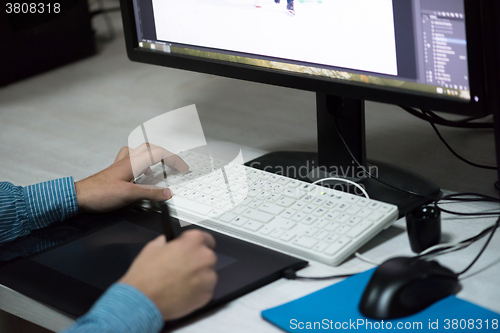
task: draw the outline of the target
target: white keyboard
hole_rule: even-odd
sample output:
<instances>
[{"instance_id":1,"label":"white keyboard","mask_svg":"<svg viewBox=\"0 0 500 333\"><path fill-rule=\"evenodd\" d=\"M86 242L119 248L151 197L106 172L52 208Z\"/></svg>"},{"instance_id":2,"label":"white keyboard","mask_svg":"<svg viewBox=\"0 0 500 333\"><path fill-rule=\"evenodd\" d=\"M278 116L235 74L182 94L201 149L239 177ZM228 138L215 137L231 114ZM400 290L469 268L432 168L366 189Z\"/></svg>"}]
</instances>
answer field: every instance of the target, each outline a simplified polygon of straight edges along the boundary
<instances>
[{"instance_id":1,"label":"white keyboard","mask_svg":"<svg viewBox=\"0 0 500 333\"><path fill-rule=\"evenodd\" d=\"M182 220L193 223L295 256L316 260L331 265L338 265L379 232L387 227L397 219L398 211L396 206L296 180L244 166L213 159L205 155L191 152L178 153L190 167L190 171L183 174L168 169L167 180L154 183L159 186L167 186L173 191L173 198L168 201L172 215ZM163 172L161 164L152 167L154 179L163 179Z\"/></svg>"}]
</instances>

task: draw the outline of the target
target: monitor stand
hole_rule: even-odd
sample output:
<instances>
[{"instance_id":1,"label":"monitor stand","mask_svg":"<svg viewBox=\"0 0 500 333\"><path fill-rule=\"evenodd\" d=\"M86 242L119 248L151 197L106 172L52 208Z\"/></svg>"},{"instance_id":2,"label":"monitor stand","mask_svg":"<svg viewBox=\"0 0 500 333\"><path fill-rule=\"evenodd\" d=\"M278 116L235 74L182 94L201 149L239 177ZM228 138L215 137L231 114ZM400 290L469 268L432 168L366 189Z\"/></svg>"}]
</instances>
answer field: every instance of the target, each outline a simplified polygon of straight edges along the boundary
<instances>
[{"instance_id":1,"label":"monitor stand","mask_svg":"<svg viewBox=\"0 0 500 333\"><path fill-rule=\"evenodd\" d=\"M275 152L267 154L246 163L249 166L297 179L311 182L322 178L335 177L352 180L363 186L372 199L390 203L398 206L400 217L410 210L429 201L433 197L439 197L441 193L439 186L433 182L417 174L402 168L382 162L366 159L366 151L364 105L364 101L352 99L347 99L317 92L318 153L304 152ZM335 125L336 115L340 132L354 156L369 172L388 183L421 195L413 195L388 186L365 174L361 168L356 164L343 143ZM349 186L341 182L330 184L333 188L348 190L355 193L359 192L353 185Z\"/></svg>"}]
</instances>

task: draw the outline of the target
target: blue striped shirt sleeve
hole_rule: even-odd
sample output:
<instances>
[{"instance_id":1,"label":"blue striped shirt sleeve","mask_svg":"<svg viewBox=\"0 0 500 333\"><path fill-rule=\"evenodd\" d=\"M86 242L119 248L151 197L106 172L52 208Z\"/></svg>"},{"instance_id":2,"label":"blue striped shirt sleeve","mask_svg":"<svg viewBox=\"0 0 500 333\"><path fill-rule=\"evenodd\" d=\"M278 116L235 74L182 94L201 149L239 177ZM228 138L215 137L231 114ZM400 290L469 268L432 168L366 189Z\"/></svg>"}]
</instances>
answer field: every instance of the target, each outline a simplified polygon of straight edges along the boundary
<instances>
[{"instance_id":1,"label":"blue striped shirt sleeve","mask_svg":"<svg viewBox=\"0 0 500 333\"><path fill-rule=\"evenodd\" d=\"M78 206L73 177L69 177L24 187L16 186L8 182L0 182L0 243L9 241L28 234L33 230L48 226L51 222L60 221L72 217L78 213ZM86 315L77 320L76 324L66 331L71 333L92 332L117 333L154 333L159 332L163 325L162 315L152 301L147 298L144 294L132 286L117 283L107 290Z\"/></svg>"},{"instance_id":2,"label":"blue striped shirt sleeve","mask_svg":"<svg viewBox=\"0 0 500 333\"><path fill-rule=\"evenodd\" d=\"M61 221L71 217L78 213L78 206L74 182L72 177L67 177L24 187L14 185L8 182L0 182L0 243L14 240L18 237L27 235L33 230L43 228L56 221Z\"/></svg>"},{"instance_id":3,"label":"blue striped shirt sleeve","mask_svg":"<svg viewBox=\"0 0 500 333\"><path fill-rule=\"evenodd\" d=\"M114 283L94 305L87 314L77 320L75 325L64 331L64 333L155 333L160 331L164 324L161 314L152 301L136 288L126 284L120 283Z\"/></svg>"}]
</instances>

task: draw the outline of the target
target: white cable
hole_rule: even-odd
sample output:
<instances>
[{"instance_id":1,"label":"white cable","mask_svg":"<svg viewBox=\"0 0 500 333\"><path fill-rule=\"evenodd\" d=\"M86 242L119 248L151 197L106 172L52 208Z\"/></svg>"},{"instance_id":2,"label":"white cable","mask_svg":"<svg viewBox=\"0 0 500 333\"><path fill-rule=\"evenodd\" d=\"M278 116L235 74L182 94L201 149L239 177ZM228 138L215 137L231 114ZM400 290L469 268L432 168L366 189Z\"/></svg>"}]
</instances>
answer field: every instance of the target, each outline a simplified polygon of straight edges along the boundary
<instances>
[{"instance_id":1,"label":"white cable","mask_svg":"<svg viewBox=\"0 0 500 333\"><path fill-rule=\"evenodd\" d=\"M320 182L322 182L328 180L334 180L341 181L352 184L353 185L360 189L364 195L367 199L371 199L370 198L368 194L362 186L358 184L353 181L341 178L333 177L327 177L329 178L324 178L316 181L312 183L314 185Z\"/></svg>"},{"instance_id":2,"label":"white cable","mask_svg":"<svg viewBox=\"0 0 500 333\"><path fill-rule=\"evenodd\" d=\"M362 255L358 252L356 252L355 255L358 258L363 261L377 266L381 264L382 263L373 260Z\"/></svg>"},{"instance_id":3,"label":"white cable","mask_svg":"<svg viewBox=\"0 0 500 333\"><path fill-rule=\"evenodd\" d=\"M419 253L420 257L421 256L428 254L428 253L438 249L445 248L451 248L447 250L451 250L452 249L464 247L469 245L473 242L469 242L465 243L448 243L438 244L431 247ZM440 254L444 253L446 252L440 252Z\"/></svg>"}]
</instances>

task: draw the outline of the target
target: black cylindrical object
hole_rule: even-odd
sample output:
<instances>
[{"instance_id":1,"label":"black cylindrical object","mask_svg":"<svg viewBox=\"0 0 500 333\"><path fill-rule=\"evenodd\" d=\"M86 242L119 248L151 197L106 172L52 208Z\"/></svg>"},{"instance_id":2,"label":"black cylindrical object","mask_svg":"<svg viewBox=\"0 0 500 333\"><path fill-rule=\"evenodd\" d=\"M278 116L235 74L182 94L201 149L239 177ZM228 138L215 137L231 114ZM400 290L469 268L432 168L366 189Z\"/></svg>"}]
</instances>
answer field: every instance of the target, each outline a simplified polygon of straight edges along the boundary
<instances>
[{"instance_id":1,"label":"black cylindrical object","mask_svg":"<svg viewBox=\"0 0 500 333\"><path fill-rule=\"evenodd\" d=\"M407 230L412 251L416 253L419 253L432 246L440 243L441 233L441 225L440 208L433 206L420 206L406 214L406 218Z\"/></svg>"}]
</instances>

